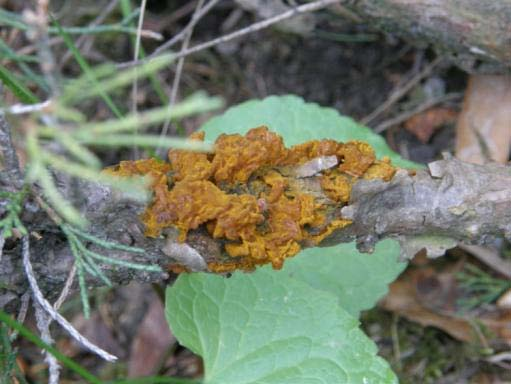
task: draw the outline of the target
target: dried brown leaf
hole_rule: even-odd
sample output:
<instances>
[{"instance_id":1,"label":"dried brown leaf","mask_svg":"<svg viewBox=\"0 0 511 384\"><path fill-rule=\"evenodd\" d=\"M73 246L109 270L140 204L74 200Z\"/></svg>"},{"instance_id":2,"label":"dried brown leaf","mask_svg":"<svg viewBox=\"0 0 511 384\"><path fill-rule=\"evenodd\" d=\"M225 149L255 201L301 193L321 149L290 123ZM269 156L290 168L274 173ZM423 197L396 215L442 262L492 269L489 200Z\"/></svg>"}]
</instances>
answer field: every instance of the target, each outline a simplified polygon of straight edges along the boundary
<instances>
[{"instance_id":1,"label":"dried brown leaf","mask_svg":"<svg viewBox=\"0 0 511 384\"><path fill-rule=\"evenodd\" d=\"M507 75L496 76L474 75L470 77L468 88L466 92L463 107L457 123L456 156L462 160L480 164L491 160L503 163L508 162L511 145L511 76Z\"/></svg>"},{"instance_id":2,"label":"dried brown leaf","mask_svg":"<svg viewBox=\"0 0 511 384\"><path fill-rule=\"evenodd\" d=\"M458 116L458 112L451 108L445 107L434 107L436 108L431 108L408 119L405 123L405 128L417 137L421 142L426 143L430 140L431 136L440 128L445 125L454 122Z\"/></svg>"}]
</instances>

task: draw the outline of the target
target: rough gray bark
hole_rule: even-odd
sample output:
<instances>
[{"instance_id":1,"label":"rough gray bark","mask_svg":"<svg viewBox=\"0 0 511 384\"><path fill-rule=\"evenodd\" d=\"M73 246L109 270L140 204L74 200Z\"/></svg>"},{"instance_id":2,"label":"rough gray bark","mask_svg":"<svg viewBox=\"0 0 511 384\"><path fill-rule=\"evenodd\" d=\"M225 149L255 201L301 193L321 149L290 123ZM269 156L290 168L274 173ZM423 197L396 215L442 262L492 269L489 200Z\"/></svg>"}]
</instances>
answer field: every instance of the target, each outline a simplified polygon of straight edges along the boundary
<instances>
[{"instance_id":1,"label":"rough gray bark","mask_svg":"<svg viewBox=\"0 0 511 384\"><path fill-rule=\"evenodd\" d=\"M418 171L416 175L410 177L405 171L401 171L388 183L377 180L359 182L353 187L351 203L342 209L343 216L352 219L354 224L345 230L356 237L360 249L371 250L375 241L383 237L396 237L401 241L404 255L409 257L424 247L428 248L430 256L439 256L448 248L454 246L456 241L481 244L497 236L511 238L511 167L494 163L480 165L463 162L444 154L446 159L430 163L427 170ZM344 233L330 239L334 243L344 238ZM450 239L454 242L443 241Z\"/></svg>"},{"instance_id":2,"label":"rough gray bark","mask_svg":"<svg viewBox=\"0 0 511 384\"><path fill-rule=\"evenodd\" d=\"M473 73L509 73L511 66L511 0L486 1L476 0L354 0L350 8L365 20L386 31L397 34L405 39L421 45L429 42L442 54L450 57L452 61L466 71Z\"/></svg>"},{"instance_id":3,"label":"rough gray bark","mask_svg":"<svg viewBox=\"0 0 511 384\"><path fill-rule=\"evenodd\" d=\"M13 144L9 127L4 115L0 112L0 185L10 192L18 190L23 186L23 177L20 170L17 156L16 155L15 148Z\"/></svg>"},{"instance_id":4,"label":"rough gray bark","mask_svg":"<svg viewBox=\"0 0 511 384\"><path fill-rule=\"evenodd\" d=\"M361 180L354 185L352 199L348 205L337 210L345 217L353 218L353 224L334 233L320 245L327 246L356 239L362 251L370 251L377 240L388 237L397 238L402 242L405 254L412 254L425 246L434 256L461 241L468 243L480 244L496 236L511 238L511 167L496 164L474 165L449 158L429 164L429 169L419 171L413 176L403 169L389 182ZM205 232L198 230L190 233L185 244L178 244L172 231L167 232L166 239L151 239L143 236L143 228L138 216L143 207L98 184L83 184L79 188L86 197L81 206L84 213L92 224L91 231L96 235L125 244L145 248L146 254L140 254L96 248L95 250L106 255L130 261L157 264L166 270L170 264L184 265L193 270L207 270L206 263L210 261L226 262L231 259L222 252L221 242L213 239ZM50 299L54 299L59 293L73 262L73 258L62 234L36 213L32 213L31 229L41 236L40 240L32 239L32 262L42 291ZM26 291L26 282L22 271L19 244L11 243L11 248L5 250L0 266L0 307L15 312L20 296ZM143 272L105 265L105 272L115 284L124 284L134 280L145 282L154 282L172 278L172 274ZM313 175L299 180L304 192L309 192L322 199L318 175ZM89 280L90 285L99 285L100 281Z\"/></svg>"}]
</instances>

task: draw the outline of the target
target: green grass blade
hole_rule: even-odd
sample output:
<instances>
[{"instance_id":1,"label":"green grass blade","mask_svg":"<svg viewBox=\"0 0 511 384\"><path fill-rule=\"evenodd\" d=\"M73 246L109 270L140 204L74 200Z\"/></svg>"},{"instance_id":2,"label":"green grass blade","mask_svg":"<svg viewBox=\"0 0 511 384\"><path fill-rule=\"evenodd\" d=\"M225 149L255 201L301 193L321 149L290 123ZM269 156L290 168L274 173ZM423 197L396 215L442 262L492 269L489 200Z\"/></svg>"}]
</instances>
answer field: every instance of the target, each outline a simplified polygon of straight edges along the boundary
<instances>
[{"instance_id":1,"label":"green grass blade","mask_svg":"<svg viewBox=\"0 0 511 384\"><path fill-rule=\"evenodd\" d=\"M15 28L22 30L26 30L29 28L23 20L20 14L12 12L7 11L1 8L0 9L0 26L5 26Z\"/></svg>"},{"instance_id":2,"label":"green grass blade","mask_svg":"<svg viewBox=\"0 0 511 384\"><path fill-rule=\"evenodd\" d=\"M70 36L66 33L58 22L54 18L53 21L54 25L58 30L60 35L63 39L66 45L73 55L75 59L84 73L88 76L90 80L98 90L98 92L101 97L114 114L119 118L122 118L123 114L121 112L107 93L102 90L99 83L94 75L94 73L89 65L83 57L77 48Z\"/></svg>"},{"instance_id":3,"label":"green grass blade","mask_svg":"<svg viewBox=\"0 0 511 384\"><path fill-rule=\"evenodd\" d=\"M162 268L157 265L135 263L109 257L102 255L90 250L80 241L76 237L78 234L87 239L90 240L99 245L104 241L88 234L84 237L82 231L77 231L69 226L65 226L63 230L73 242L73 246L76 247L76 252L80 254L80 259L83 254L83 259L88 258L95 259L111 265L119 265L124 267L138 270L142 270L150 272L162 272ZM111 243L109 244L114 245L109 248L114 248L126 250L132 252L134 249L143 251L143 249L125 246L121 244Z\"/></svg>"},{"instance_id":4,"label":"green grass blade","mask_svg":"<svg viewBox=\"0 0 511 384\"><path fill-rule=\"evenodd\" d=\"M200 112L204 112L219 108L223 103L222 99L215 97L207 97L203 92L199 92L189 97L182 102L170 108L167 106L152 109L148 111L141 113L130 114L124 118L120 119L111 119L106 121L84 124L79 128L73 132L75 138L84 140L91 136L98 138L99 135L106 134L111 134L124 131L132 131L139 128L153 124L159 123L167 119L178 119ZM44 135L46 131L41 129L40 133Z\"/></svg>"},{"instance_id":5,"label":"green grass blade","mask_svg":"<svg viewBox=\"0 0 511 384\"><path fill-rule=\"evenodd\" d=\"M47 91L49 89L43 76L38 75L32 71L32 69L23 61L17 59L21 56L16 54L16 52L12 50L4 40L0 37L0 56L5 55L5 57L10 58L14 61L18 62L19 67L28 79L38 85L42 90Z\"/></svg>"},{"instance_id":6,"label":"green grass blade","mask_svg":"<svg viewBox=\"0 0 511 384\"><path fill-rule=\"evenodd\" d=\"M159 98L162 105L168 105L169 99L157 77L157 73L150 73L149 78L151 85L155 91ZM119 5L124 18L123 24L125 23L134 26L134 19L133 15L138 16L138 12L132 12L130 0L121 0ZM139 58L143 59L147 56L142 44L141 43L139 53ZM136 36L130 35L131 42L134 47Z\"/></svg>"},{"instance_id":7,"label":"green grass blade","mask_svg":"<svg viewBox=\"0 0 511 384\"><path fill-rule=\"evenodd\" d=\"M40 102L39 98L34 94L24 85L16 79L16 78L8 69L4 67L0 64L0 79L13 93L22 103L29 104L34 104Z\"/></svg>"},{"instance_id":8,"label":"green grass blade","mask_svg":"<svg viewBox=\"0 0 511 384\"><path fill-rule=\"evenodd\" d=\"M91 86L91 75L84 72L77 77L72 79L64 85L63 91L61 97L63 101L68 97L72 96L73 91L79 92ZM96 81L101 84L103 80L107 79L113 76L119 72L112 63L103 63L95 66L91 68L92 75Z\"/></svg>"},{"instance_id":9,"label":"green grass blade","mask_svg":"<svg viewBox=\"0 0 511 384\"><path fill-rule=\"evenodd\" d=\"M11 340L8 334L8 327L0 323L0 383L9 382L12 373L16 365L16 353L13 348Z\"/></svg>"},{"instance_id":10,"label":"green grass blade","mask_svg":"<svg viewBox=\"0 0 511 384\"><path fill-rule=\"evenodd\" d=\"M78 236L104 248L109 249L114 249L123 250L128 252L139 253L143 253L146 251L142 248L129 246L114 242L104 240L90 234L77 228L75 228L69 225L65 225L65 230L71 231Z\"/></svg>"},{"instance_id":11,"label":"green grass blade","mask_svg":"<svg viewBox=\"0 0 511 384\"><path fill-rule=\"evenodd\" d=\"M82 255L85 257L83 257L84 265L86 265L93 270L96 276L97 277L102 280L105 285L109 287L113 287L111 280L105 275L101 269L96 263L96 262L86 255Z\"/></svg>"},{"instance_id":12,"label":"green grass blade","mask_svg":"<svg viewBox=\"0 0 511 384\"><path fill-rule=\"evenodd\" d=\"M137 32L137 28L128 26L126 25L130 22L130 18L119 23L87 26L71 27L61 26L62 30L66 33L72 35L81 35L88 34L86 35L106 33L127 33L135 36ZM4 26L26 31L30 29L30 27L19 14L1 9L0 10L0 26ZM49 27L47 31L51 34L60 34L59 27ZM134 12L133 17L137 16L139 12Z\"/></svg>"},{"instance_id":13,"label":"green grass blade","mask_svg":"<svg viewBox=\"0 0 511 384\"><path fill-rule=\"evenodd\" d=\"M165 55L155 59L138 67L131 68L117 73L109 78L104 79L99 83L97 77L95 77L97 86L84 86L83 81L81 81L77 84L70 83L62 97L62 103L74 103L97 95L106 94L110 91L124 86L131 85L135 79L144 77L156 72L170 64L173 59L171 55Z\"/></svg>"},{"instance_id":14,"label":"green grass blade","mask_svg":"<svg viewBox=\"0 0 511 384\"><path fill-rule=\"evenodd\" d=\"M79 245L82 243L75 237L69 237L69 233L65 233L68 235L68 242L75 258L76 268L78 279L80 294L80 296L82 303L84 317L87 319L90 317L90 307L87 288L85 278L85 270L87 269L83 261L81 253L80 254ZM94 276L95 274L89 270L89 272Z\"/></svg>"},{"instance_id":15,"label":"green grass blade","mask_svg":"<svg viewBox=\"0 0 511 384\"><path fill-rule=\"evenodd\" d=\"M158 135L153 135L118 134L114 135L106 135L99 137L93 137L91 136L81 140L82 143L97 146L110 146L114 147L127 146L158 147L180 149L192 151L209 152L213 152L213 145L210 143L194 140L180 138L166 137L161 137Z\"/></svg>"},{"instance_id":16,"label":"green grass blade","mask_svg":"<svg viewBox=\"0 0 511 384\"><path fill-rule=\"evenodd\" d=\"M51 175L47 169L39 163L32 163L28 173L30 181L39 182L43 190L44 195L52 206L62 218L75 225L82 227L86 225L86 221L80 214L60 193L54 183Z\"/></svg>"},{"instance_id":17,"label":"green grass blade","mask_svg":"<svg viewBox=\"0 0 511 384\"><path fill-rule=\"evenodd\" d=\"M126 260L117 259L105 256L92 251L86 248L85 249L82 243L83 249L80 245L80 250L84 252L88 256L102 262L113 265L117 265L136 270L141 270L149 272L162 272L162 269L157 265L147 264L141 264L130 262L124 261Z\"/></svg>"},{"instance_id":18,"label":"green grass blade","mask_svg":"<svg viewBox=\"0 0 511 384\"><path fill-rule=\"evenodd\" d=\"M118 189L129 193L131 197L136 199L139 201L147 201L149 194L147 190L149 180L142 177L118 177L102 172L98 169L94 169L69 160L65 158L43 151L41 154L42 159L47 164L56 169L81 179L108 185Z\"/></svg>"},{"instance_id":19,"label":"green grass blade","mask_svg":"<svg viewBox=\"0 0 511 384\"><path fill-rule=\"evenodd\" d=\"M95 143L102 140L102 135L110 135L118 132L133 131L138 128L146 127L152 124L156 124L168 119L177 119L197 113L210 111L219 108L223 105L223 99L216 97L209 97L202 92L197 92L180 103L170 108L167 106L152 109L146 112L130 114L123 118L119 119L112 119L101 122L95 122L83 124L78 128L70 131L72 136L78 141ZM39 137L50 138L54 137L63 129L60 127L40 127L38 131Z\"/></svg>"},{"instance_id":20,"label":"green grass blade","mask_svg":"<svg viewBox=\"0 0 511 384\"><path fill-rule=\"evenodd\" d=\"M7 314L4 311L0 310L0 321L6 324L10 328L16 331L23 337L40 348L49 352L60 362L65 366L92 384L102 384L102 381L98 378L90 373L84 368L60 352L55 348L42 341L39 337L14 320Z\"/></svg>"},{"instance_id":21,"label":"green grass blade","mask_svg":"<svg viewBox=\"0 0 511 384\"><path fill-rule=\"evenodd\" d=\"M63 145L66 150L77 159L88 166L93 169L99 170L101 167L101 162L94 153L90 151L85 147L81 145L72 138L72 136L67 133L63 132L59 132L59 134L55 136L56 140Z\"/></svg>"}]
</instances>

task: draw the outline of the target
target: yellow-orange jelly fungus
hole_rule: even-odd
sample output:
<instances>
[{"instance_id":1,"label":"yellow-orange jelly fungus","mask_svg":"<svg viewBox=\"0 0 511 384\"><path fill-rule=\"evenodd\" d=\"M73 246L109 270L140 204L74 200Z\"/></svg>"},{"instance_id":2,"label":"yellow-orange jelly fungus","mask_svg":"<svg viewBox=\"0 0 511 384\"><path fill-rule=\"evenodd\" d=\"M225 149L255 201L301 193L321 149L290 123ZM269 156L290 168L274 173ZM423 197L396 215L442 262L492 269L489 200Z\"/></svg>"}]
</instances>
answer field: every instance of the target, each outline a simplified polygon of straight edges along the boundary
<instances>
[{"instance_id":1,"label":"yellow-orange jelly fungus","mask_svg":"<svg viewBox=\"0 0 511 384\"><path fill-rule=\"evenodd\" d=\"M349 200L352 184L359 178L379 178L389 181L396 171L388 159L376 160L374 152L370 145L359 141L340 143L333 140L317 140L286 148L280 136L263 126L251 130L245 135L221 135L216 139L214 155L182 150L169 150L170 164L153 159L134 161L124 161L110 171L121 176L140 175L149 175L152 179L153 200L142 215L146 236L158 237L165 228L174 227L179 230L179 241L185 242L188 231L203 225L212 237L225 240L225 252L231 257L224 262L210 262L207 267L214 272L228 272L237 269L249 270L259 265L271 262L274 268L281 268L285 259L299 253L302 243L317 244L336 229L350 225L350 220L335 218L327 222L325 200L320 205L314 195L293 189L288 176L278 170L289 169L320 156L337 156L339 165L316 175L325 195L337 206L346 204ZM204 131L192 134L191 139L204 140Z\"/></svg>"}]
</instances>

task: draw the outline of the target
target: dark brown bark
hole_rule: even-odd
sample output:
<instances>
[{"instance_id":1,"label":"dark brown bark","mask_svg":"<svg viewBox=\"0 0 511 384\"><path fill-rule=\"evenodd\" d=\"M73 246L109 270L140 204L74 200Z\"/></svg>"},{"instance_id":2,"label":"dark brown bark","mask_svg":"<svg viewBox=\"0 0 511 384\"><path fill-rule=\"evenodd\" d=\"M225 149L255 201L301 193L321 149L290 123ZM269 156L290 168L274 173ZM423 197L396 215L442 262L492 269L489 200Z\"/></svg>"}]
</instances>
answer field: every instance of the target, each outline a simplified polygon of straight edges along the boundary
<instances>
[{"instance_id":1,"label":"dark brown bark","mask_svg":"<svg viewBox=\"0 0 511 384\"><path fill-rule=\"evenodd\" d=\"M341 210L343 216L353 219L353 224L334 233L320 245L327 246L357 239L361 250L370 251L377 240L387 237L398 238L402 243L405 256L425 247L435 256L459 241L480 244L492 237L501 236L511 237L511 167L493 164L483 166L466 163L450 158L429 165L429 169L420 171L413 176L403 169L390 182L361 180L354 185L351 202ZM140 254L96 248L101 254L136 262L158 264L165 269L171 264L183 265L190 269L207 271L207 262L214 261L222 263L231 260L224 254L221 242L198 230L190 233L186 244L180 244L173 240L173 232L169 231L166 239L153 239L144 237L142 224L138 216L143 206L124 199L117 193L97 184L81 184L78 189L85 198L82 202L82 210L92 224L91 231L95 235L124 244L140 247L146 250L145 254ZM47 222L40 211L30 219L32 231L37 231L41 239L32 238L31 244L34 269L43 293L51 300L58 295L74 260L63 235ZM19 244L12 243L11 249L5 249L0 268L0 307L14 312L18 305L20 295L26 290L26 282L21 263ZM169 279L169 274L142 272L104 265L105 272L115 284L123 284L131 281L154 282ZM318 175L299 179L304 192L309 192L322 199ZM89 280L90 285L100 285L101 281Z\"/></svg>"}]
</instances>

